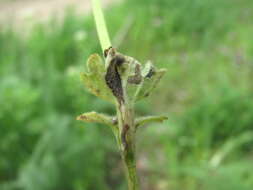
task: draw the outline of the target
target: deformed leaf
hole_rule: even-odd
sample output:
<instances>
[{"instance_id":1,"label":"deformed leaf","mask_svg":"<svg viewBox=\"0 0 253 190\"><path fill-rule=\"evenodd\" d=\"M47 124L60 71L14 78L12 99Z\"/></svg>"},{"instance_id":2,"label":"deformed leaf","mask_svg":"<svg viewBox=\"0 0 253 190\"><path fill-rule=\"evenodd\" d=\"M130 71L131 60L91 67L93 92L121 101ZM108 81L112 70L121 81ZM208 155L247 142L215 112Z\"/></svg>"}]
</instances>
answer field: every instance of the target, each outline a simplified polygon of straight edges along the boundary
<instances>
[{"instance_id":1,"label":"deformed leaf","mask_svg":"<svg viewBox=\"0 0 253 190\"><path fill-rule=\"evenodd\" d=\"M122 80L118 70L120 66L124 63L125 59L120 54L118 57L117 53L112 59L109 64L107 68L107 70L105 76L105 80L107 85L111 90L111 91L115 97L116 97L119 103L125 102L124 101L124 97L123 93ZM110 54L110 51L109 52Z\"/></svg>"},{"instance_id":2,"label":"deformed leaf","mask_svg":"<svg viewBox=\"0 0 253 190\"><path fill-rule=\"evenodd\" d=\"M135 100L137 101L149 96L155 87L156 87L160 80L166 72L167 71L166 69L162 69L156 70L155 69L151 67L149 72L148 73L145 77L142 83L139 87L135 96ZM146 70L145 73L147 73Z\"/></svg>"},{"instance_id":3,"label":"deformed leaf","mask_svg":"<svg viewBox=\"0 0 253 190\"><path fill-rule=\"evenodd\" d=\"M105 84L103 77L99 77L98 75L94 74L81 73L81 78L84 84L89 91L93 94L107 101L114 103L114 98L110 90Z\"/></svg>"},{"instance_id":4,"label":"deformed leaf","mask_svg":"<svg viewBox=\"0 0 253 190\"><path fill-rule=\"evenodd\" d=\"M109 126L113 126L116 127L116 122L114 118L110 116L107 116L107 115L94 112L87 112L89 113L85 113L77 117L76 119L82 121L92 123L99 123L104 124Z\"/></svg>"},{"instance_id":5,"label":"deformed leaf","mask_svg":"<svg viewBox=\"0 0 253 190\"><path fill-rule=\"evenodd\" d=\"M137 63L136 65L135 63L135 71L134 75L129 76L127 80L126 89L129 100L132 101L134 100L136 92L138 89L139 85L141 85L143 78L141 72L141 65Z\"/></svg>"},{"instance_id":6,"label":"deformed leaf","mask_svg":"<svg viewBox=\"0 0 253 190\"><path fill-rule=\"evenodd\" d=\"M141 75L144 77L146 77L150 72L153 66L151 62L149 60L144 66L144 67L141 72Z\"/></svg>"},{"instance_id":7,"label":"deformed leaf","mask_svg":"<svg viewBox=\"0 0 253 190\"><path fill-rule=\"evenodd\" d=\"M132 75L129 76L127 80L129 82L127 83L134 84L140 84L142 80L141 69L141 65L136 63L134 66L134 75L130 76Z\"/></svg>"},{"instance_id":8,"label":"deformed leaf","mask_svg":"<svg viewBox=\"0 0 253 190\"><path fill-rule=\"evenodd\" d=\"M104 74L105 72L105 66L101 57L97 54L93 54L88 58L87 63L88 71L91 73Z\"/></svg>"},{"instance_id":9,"label":"deformed leaf","mask_svg":"<svg viewBox=\"0 0 253 190\"><path fill-rule=\"evenodd\" d=\"M133 84L127 83L126 88L127 93L129 101L134 101L135 96L136 92L137 91L140 84Z\"/></svg>"},{"instance_id":10,"label":"deformed leaf","mask_svg":"<svg viewBox=\"0 0 253 190\"><path fill-rule=\"evenodd\" d=\"M88 90L93 94L107 101L114 103L114 98L111 91L106 84L105 79L105 66L101 58L98 54L94 54L90 56L87 62L88 70L89 71L85 73L81 73L81 79Z\"/></svg>"},{"instance_id":11,"label":"deformed leaf","mask_svg":"<svg viewBox=\"0 0 253 190\"><path fill-rule=\"evenodd\" d=\"M163 121L168 119L168 117L166 116L146 116L148 117L143 117L136 119L135 123L135 127L137 128L142 125L153 122L163 122Z\"/></svg>"}]
</instances>

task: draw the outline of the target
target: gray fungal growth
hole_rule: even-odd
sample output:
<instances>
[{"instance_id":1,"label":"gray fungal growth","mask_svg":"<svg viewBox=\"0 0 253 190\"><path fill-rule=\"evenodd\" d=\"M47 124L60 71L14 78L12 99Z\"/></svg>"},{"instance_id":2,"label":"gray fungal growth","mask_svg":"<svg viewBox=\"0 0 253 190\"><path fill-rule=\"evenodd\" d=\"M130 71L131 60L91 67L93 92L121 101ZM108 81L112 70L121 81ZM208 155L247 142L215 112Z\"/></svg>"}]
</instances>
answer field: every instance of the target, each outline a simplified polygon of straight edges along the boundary
<instances>
[{"instance_id":1,"label":"gray fungal growth","mask_svg":"<svg viewBox=\"0 0 253 190\"><path fill-rule=\"evenodd\" d=\"M141 71L140 66L138 63L135 68L135 75L134 76L130 76L128 79L128 83L133 84L140 84L142 80Z\"/></svg>"},{"instance_id":2,"label":"gray fungal growth","mask_svg":"<svg viewBox=\"0 0 253 190\"><path fill-rule=\"evenodd\" d=\"M145 77L147 78L151 78L155 73L155 69L152 67L151 67L148 73Z\"/></svg>"},{"instance_id":3,"label":"gray fungal growth","mask_svg":"<svg viewBox=\"0 0 253 190\"><path fill-rule=\"evenodd\" d=\"M105 80L107 85L111 90L113 94L117 99L119 103L125 102L124 101L123 91L121 77L118 70L121 65L125 62L125 59L123 55L117 54L116 53L114 49L111 49L105 54L107 57L110 52L112 57L111 59L108 66L105 77Z\"/></svg>"}]
</instances>

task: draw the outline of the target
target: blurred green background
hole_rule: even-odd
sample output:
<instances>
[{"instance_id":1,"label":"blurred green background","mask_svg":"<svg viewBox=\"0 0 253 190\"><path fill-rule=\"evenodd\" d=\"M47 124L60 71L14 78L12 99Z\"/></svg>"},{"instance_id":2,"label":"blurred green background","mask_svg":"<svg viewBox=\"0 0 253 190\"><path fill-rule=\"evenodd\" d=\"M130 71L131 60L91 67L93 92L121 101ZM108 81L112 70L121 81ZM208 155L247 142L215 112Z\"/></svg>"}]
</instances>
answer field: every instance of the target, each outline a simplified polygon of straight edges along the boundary
<instances>
[{"instance_id":1,"label":"blurred green background","mask_svg":"<svg viewBox=\"0 0 253 190\"><path fill-rule=\"evenodd\" d=\"M168 72L151 98L137 104L137 115L160 114L168 115L169 121L142 128L138 134L138 168L142 190L253 190L253 184L253 31L253 0L127 0L120 3L112 4L105 9L106 20L113 43L121 52L135 57L142 62L152 60L156 66L168 68ZM79 78L79 73L84 70L86 59L92 53L101 53L93 19L89 13L82 17L72 9L67 11L63 19L57 19L53 17L46 22L33 24L26 28L22 23L15 27L8 21L1 25L0 32L0 190L125 190L126 186L121 163L116 144L110 129L104 126L81 123L75 120L76 116L84 112L93 110L114 114L113 106L91 95L86 91Z\"/></svg>"}]
</instances>

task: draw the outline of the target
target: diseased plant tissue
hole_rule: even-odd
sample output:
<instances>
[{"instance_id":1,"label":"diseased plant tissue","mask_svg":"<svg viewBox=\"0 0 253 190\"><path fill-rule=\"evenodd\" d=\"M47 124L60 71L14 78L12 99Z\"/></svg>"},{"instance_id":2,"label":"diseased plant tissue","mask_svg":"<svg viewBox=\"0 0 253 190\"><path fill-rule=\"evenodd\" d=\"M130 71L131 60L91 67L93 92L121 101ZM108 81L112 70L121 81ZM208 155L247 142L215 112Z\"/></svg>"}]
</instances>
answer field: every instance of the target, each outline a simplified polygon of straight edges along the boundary
<instances>
[{"instance_id":1,"label":"diseased plant tissue","mask_svg":"<svg viewBox=\"0 0 253 190\"><path fill-rule=\"evenodd\" d=\"M110 126L116 138L125 167L129 190L138 190L138 181L136 172L135 145L136 131L139 126L152 122L161 122L168 118L165 116L153 116L143 117L135 119L134 106L136 102L149 96L167 70L155 68L151 62L148 62L144 65L140 64L136 59L119 53L115 48L110 47L104 51L104 61L97 53L90 56L87 62L87 71L81 74L81 78L84 84L89 91L100 98L110 102L114 104L117 112L116 116L111 116L94 112L85 113L76 118L85 122L92 122L101 123Z\"/></svg>"}]
</instances>

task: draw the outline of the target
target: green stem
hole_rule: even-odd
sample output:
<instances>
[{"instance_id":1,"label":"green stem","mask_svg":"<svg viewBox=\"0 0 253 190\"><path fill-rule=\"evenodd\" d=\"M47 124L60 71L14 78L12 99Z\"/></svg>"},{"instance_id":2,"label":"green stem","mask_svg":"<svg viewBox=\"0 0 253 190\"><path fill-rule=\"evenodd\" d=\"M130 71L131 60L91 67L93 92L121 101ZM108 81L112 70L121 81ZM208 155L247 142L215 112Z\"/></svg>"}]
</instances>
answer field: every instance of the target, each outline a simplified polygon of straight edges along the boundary
<instances>
[{"instance_id":1,"label":"green stem","mask_svg":"<svg viewBox=\"0 0 253 190\"><path fill-rule=\"evenodd\" d=\"M136 170L136 166L135 159L127 160L124 159L125 165L126 175L128 183L128 190L138 190L139 188L138 183L138 179Z\"/></svg>"},{"instance_id":2,"label":"green stem","mask_svg":"<svg viewBox=\"0 0 253 190\"><path fill-rule=\"evenodd\" d=\"M120 148L121 156L125 166L126 175L128 183L128 190L138 190L138 182L136 170L135 151L135 133L134 112L132 107L127 100L127 96L125 96L125 103L121 102L121 103L117 105L118 124L119 128L116 138ZM99 0L92 0L93 13L94 15L97 31L99 38L101 46L103 52L111 46L111 44L106 25L105 21L100 2Z\"/></svg>"},{"instance_id":3,"label":"green stem","mask_svg":"<svg viewBox=\"0 0 253 190\"><path fill-rule=\"evenodd\" d=\"M92 0L93 13L95 20L97 31L99 39L101 46L103 52L110 47L111 47L111 44L109 36L107 29L106 24L103 13L101 5L100 0Z\"/></svg>"},{"instance_id":4,"label":"green stem","mask_svg":"<svg viewBox=\"0 0 253 190\"><path fill-rule=\"evenodd\" d=\"M135 148L135 136L134 115L134 111L131 105L129 105L126 101L125 103L119 104L117 109L119 121L119 130L120 148L121 156L124 163L126 176L128 184L128 190L137 190L139 189L138 180L136 169Z\"/></svg>"}]
</instances>

